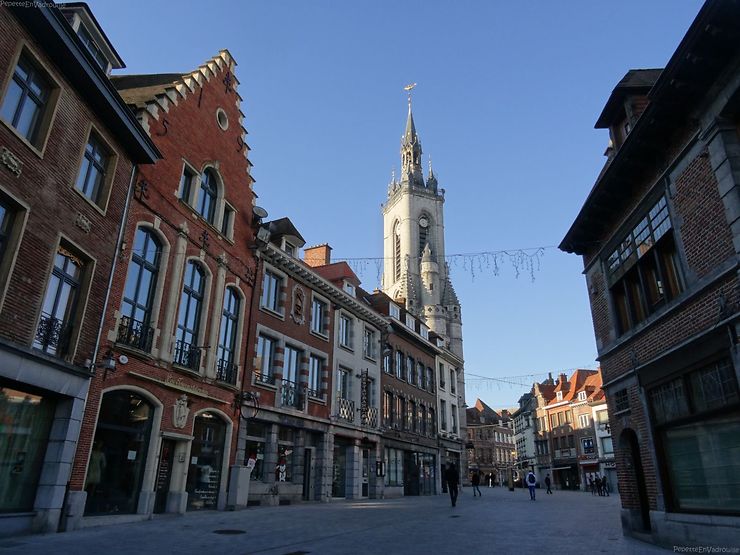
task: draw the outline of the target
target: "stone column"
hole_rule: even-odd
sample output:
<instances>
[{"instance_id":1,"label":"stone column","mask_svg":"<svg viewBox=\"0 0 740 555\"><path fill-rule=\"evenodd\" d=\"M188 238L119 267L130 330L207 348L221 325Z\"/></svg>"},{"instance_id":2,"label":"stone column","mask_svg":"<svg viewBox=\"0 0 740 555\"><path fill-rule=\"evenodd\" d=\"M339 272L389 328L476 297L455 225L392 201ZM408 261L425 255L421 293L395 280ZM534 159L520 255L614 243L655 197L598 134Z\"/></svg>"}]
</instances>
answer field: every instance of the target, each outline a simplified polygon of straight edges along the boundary
<instances>
[{"instance_id":1,"label":"stone column","mask_svg":"<svg viewBox=\"0 0 740 555\"><path fill-rule=\"evenodd\" d=\"M275 477L275 470L278 460L278 438L279 428L278 424L266 424L265 450L263 464L265 478L264 482L278 488L279 493L279 486L276 482ZM279 502L279 495L267 495L266 504L271 505L277 505Z\"/></svg>"},{"instance_id":2,"label":"stone column","mask_svg":"<svg viewBox=\"0 0 740 555\"><path fill-rule=\"evenodd\" d=\"M216 374L217 355L220 327L221 318L223 307L224 289L226 273L226 256L223 254L218 257L218 265L215 286L215 291L213 297L214 301L207 344L208 348L206 356L205 373L206 377L215 378Z\"/></svg>"},{"instance_id":3,"label":"stone column","mask_svg":"<svg viewBox=\"0 0 740 555\"><path fill-rule=\"evenodd\" d=\"M315 467L315 474L316 478L315 483L316 493L315 498L322 502L329 502L331 499L331 494L333 478L334 438L334 434L330 432L321 435L321 439L317 443Z\"/></svg>"},{"instance_id":4,"label":"stone column","mask_svg":"<svg viewBox=\"0 0 740 555\"><path fill-rule=\"evenodd\" d=\"M164 316L162 320L160 347L160 357L167 362L172 362L173 358L174 329L176 320L181 291L181 286L187 250L187 237L189 230L187 224L183 223L179 228L172 260L169 284Z\"/></svg>"},{"instance_id":5,"label":"stone column","mask_svg":"<svg viewBox=\"0 0 740 555\"><path fill-rule=\"evenodd\" d=\"M346 499L360 498L361 494L362 479L361 472L362 455L358 440L354 440L351 445L347 447L346 462L347 466L346 471Z\"/></svg>"}]
</instances>

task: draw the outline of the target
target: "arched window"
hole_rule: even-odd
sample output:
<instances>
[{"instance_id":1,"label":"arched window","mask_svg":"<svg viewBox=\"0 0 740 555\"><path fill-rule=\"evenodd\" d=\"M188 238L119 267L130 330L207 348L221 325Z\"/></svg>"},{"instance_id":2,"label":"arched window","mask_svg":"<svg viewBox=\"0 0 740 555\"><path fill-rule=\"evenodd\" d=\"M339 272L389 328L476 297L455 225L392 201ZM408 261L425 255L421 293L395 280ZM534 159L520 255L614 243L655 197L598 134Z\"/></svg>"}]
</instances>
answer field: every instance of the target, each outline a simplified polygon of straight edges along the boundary
<instances>
[{"instance_id":1,"label":"arched window","mask_svg":"<svg viewBox=\"0 0 740 555\"><path fill-rule=\"evenodd\" d=\"M421 257L423 252L426 245L429 244L430 249L432 249L431 239L430 237L429 230L431 226L431 222L427 215L422 215L419 219L418 223L419 235L419 256Z\"/></svg>"},{"instance_id":2,"label":"arched window","mask_svg":"<svg viewBox=\"0 0 740 555\"><path fill-rule=\"evenodd\" d=\"M150 229L139 227L135 234L131 261L128 272L121 311L121 320L118 333L117 342L149 352L152 345L153 330L150 326L154 296L161 255L161 244Z\"/></svg>"},{"instance_id":3,"label":"arched window","mask_svg":"<svg viewBox=\"0 0 740 555\"><path fill-rule=\"evenodd\" d=\"M197 209L199 214L211 224L215 223L215 213L217 198L217 179L212 169L206 169L201 176L200 191Z\"/></svg>"},{"instance_id":4,"label":"arched window","mask_svg":"<svg viewBox=\"0 0 740 555\"><path fill-rule=\"evenodd\" d=\"M202 313L205 284L205 277L204 272L196 262L190 261L187 265L179 309L174 362L192 370L198 370L200 356L200 352L197 346L201 313Z\"/></svg>"},{"instance_id":5,"label":"arched window","mask_svg":"<svg viewBox=\"0 0 740 555\"><path fill-rule=\"evenodd\" d=\"M235 354L240 307L240 299L233 287L228 287L225 292L217 353L217 379L228 383L235 384L237 379L236 372L237 365L235 359Z\"/></svg>"},{"instance_id":6,"label":"arched window","mask_svg":"<svg viewBox=\"0 0 740 555\"><path fill-rule=\"evenodd\" d=\"M394 277L395 281L400 280L401 274L401 259L400 230L400 226L397 221L393 229L393 239L394 273Z\"/></svg>"}]
</instances>

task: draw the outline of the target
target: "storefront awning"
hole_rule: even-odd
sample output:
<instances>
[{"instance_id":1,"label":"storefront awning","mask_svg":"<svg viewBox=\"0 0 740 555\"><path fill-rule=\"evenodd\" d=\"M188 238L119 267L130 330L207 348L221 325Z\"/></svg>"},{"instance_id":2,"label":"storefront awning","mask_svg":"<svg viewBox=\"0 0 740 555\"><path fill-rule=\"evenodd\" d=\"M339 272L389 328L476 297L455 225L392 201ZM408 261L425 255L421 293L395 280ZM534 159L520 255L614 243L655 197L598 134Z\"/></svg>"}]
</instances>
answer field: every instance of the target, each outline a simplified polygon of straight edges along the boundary
<instances>
[{"instance_id":1,"label":"storefront awning","mask_svg":"<svg viewBox=\"0 0 740 555\"><path fill-rule=\"evenodd\" d=\"M563 466L559 467L555 467L551 469L552 471L561 470L569 470L573 468L572 466Z\"/></svg>"}]
</instances>

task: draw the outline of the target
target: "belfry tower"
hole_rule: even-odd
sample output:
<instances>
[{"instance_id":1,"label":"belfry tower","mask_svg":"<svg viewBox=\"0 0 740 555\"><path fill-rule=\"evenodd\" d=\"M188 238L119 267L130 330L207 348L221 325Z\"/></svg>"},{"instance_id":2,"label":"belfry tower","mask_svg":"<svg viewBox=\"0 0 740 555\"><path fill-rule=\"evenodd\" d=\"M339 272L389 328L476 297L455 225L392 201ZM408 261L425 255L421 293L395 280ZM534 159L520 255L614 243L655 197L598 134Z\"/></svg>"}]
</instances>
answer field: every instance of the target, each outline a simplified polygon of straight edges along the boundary
<instances>
[{"instance_id":1,"label":"belfry tower","mask_svg":"<svg viewBox=\"0 0 740 555\"><path fill-rule=\"evenodd\" d=\"M408 112L405 131L401 141L401 172L398 180L394 174L388 188L387 202L383 205L384 229L384 268L382 282L382 290L413 314L421 318L434 332L448 340L450 351L462 359L462 326L460 305L449 277L449 270L445 260L443 207L445 190L439 188L430 161L428 175L425 181L422 169L422 146L415 127L409 93Z\"/></svg>"}]
</instances>

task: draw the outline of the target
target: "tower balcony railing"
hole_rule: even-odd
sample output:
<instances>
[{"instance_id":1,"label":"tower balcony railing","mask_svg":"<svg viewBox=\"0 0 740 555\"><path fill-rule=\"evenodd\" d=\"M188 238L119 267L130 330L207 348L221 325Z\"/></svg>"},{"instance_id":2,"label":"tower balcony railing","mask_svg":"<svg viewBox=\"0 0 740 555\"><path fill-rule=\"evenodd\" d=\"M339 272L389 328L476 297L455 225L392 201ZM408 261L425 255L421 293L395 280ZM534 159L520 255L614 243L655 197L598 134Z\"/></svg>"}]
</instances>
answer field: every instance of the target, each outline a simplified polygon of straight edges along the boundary
<instances>
[{"instance_id":1,"label":"tower balcony railing","mask_svg":"<svg viewBox=\"0 0 740 555\"><path fill-rule=\"evenodd\" d=\"M154 332L154 328L142 322L127 316L123 316L120 320L117 334L116 343L134 348L149 353L152 347Z\"/></svg>"},{"instance_id":2,"label":"tower balcony railing","mask_svg":"<svg viewBox=\"0 0 740 555\"><path fill-rule=\"evenodd\" d=\"M46 313L42 313L37 328L33 344L34 348L41 350L53 356L64 356L67 352L72 329L71 325Z\"/></svg>"},{"instance_id":3,"label":"tower balcony railing","mask_svg":"<svg viewBox=\"0 0 740 555\"><path fill-rule=\"evenodd\" d=\"M374 428L378 427L378 409L375 407L368 407L366 414L362 415L362 420L361 418L362 425L367 426Z\"/></svg>"},{"instance_id":4,"label":"tower balcony railing","mask_svg":"<svg viewBox=\"0 0 740 555\"><path fill-rule=\"evenodd\" d=\"M236 364L224 359L217 360L216 377L217 380L228 384L235 385L237 380L237 372L238 368Z\"/></svg>"},{"instance_id":5,"label":"tower balcony railing","mask_svg":"<svg viewBox=\"0 0 740 555\"><path fill-rule=\"evenodd\" d=\"M193 371L198 371L200 363L200 349L196 346L186 342L179 340L175 342L175 349L173 363L177 365Z\"/></svg>"},{"instance_id":6,"label":"tower balcony railing","mask_svg":"<svg viewBox=\"0 0 740 555\"><path fill-rule=\"evenodd\" d=\"M281 397L282 405L294 408L299 410L303 410L303 404L304 396L302 390L301 384L297 384L296 382L286 379L281 379Z\"/></svg>"},{"instance_id":7,"label":"tower balcony railing","mask_svg":"<svg viewBox=\"0 0 740 555\"><path fill-rule=\"evenodd\" d=\"M355 418L355 405L354 401L340 397L337 397L337 406L338 410L337 415L340 419L350 422L354 422Z\"/></svg>"}]
</instances>

